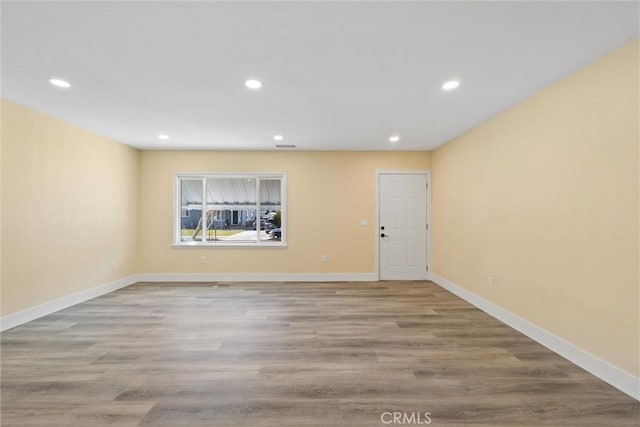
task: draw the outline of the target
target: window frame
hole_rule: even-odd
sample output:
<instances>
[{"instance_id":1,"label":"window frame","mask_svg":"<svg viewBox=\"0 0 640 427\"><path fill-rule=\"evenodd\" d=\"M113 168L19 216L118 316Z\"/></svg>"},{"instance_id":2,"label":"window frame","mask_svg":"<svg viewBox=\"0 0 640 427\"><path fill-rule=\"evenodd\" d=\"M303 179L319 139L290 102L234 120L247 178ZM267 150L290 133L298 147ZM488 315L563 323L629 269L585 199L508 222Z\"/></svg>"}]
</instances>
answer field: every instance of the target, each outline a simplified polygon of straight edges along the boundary
<instances>
[{"instance_id":1,"label":"window frame","mask_svg":"<svg viewBox=\"0 0 640 427\"><path fill-rule=\"evenodd\" d=\"M172 247L179 248L231 248L235 247L250 248L280 248L287 247L287 174L283 172L264 172L228 173L220 172L190 173L174 173L173 180L173 214ZM257 237L255 242L233 242L197 241L182 241L181 230L182 232L181 220L182 216L181 185L182 179L202 179L206 180L212 178L227 178L254 179L256 183L256 218L255 222ZM261 180L273 180L280 179L281 201L281 222L282 238L277 241L265 241L260 239L260 184ZM204 209L207 201L203 200Z\"/></svg>"}]
</instances>

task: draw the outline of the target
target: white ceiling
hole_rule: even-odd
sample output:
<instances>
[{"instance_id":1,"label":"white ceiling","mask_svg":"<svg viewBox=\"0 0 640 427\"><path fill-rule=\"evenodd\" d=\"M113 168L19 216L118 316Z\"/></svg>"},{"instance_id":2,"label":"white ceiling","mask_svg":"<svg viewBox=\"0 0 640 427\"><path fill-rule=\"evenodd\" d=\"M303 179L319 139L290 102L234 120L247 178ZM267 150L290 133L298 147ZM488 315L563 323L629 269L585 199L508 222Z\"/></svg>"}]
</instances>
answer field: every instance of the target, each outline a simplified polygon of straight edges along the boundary
<instances>
[{"instance_id":1,"label":"white ceiling","mask_svg":"<svg viewBox=\"0 0 640 427\"><path fill-rule=\"evenodd\" d=\"M293 2L49 2L39 3L2 1L2 96L124 143L144 149L182 148L233 149L274 149L273 134L284 134L284 142L306 150L431 150L639 35L639 2ZM49 77L69 79L74 88L66 90L49 86ZM250 77L263 81L263 89L253 92L242 85ZM443 92L441 84L454 77L462 83L456 91ZM395 146L387 141L392 133L402 137ZM157 139L159 132L170 135L168 142Z\"/></svg>"}]
</instances>

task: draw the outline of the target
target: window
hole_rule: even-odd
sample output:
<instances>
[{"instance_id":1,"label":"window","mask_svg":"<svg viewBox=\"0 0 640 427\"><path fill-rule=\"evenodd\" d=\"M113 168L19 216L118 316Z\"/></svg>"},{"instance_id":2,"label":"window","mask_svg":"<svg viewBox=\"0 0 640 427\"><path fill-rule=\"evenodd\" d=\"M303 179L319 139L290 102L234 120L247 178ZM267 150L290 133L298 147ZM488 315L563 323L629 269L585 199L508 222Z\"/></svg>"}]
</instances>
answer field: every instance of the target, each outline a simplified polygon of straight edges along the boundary
<instances>
[{"instance_id":1,"label":"window","mask_svg":"<svg viewBox=\"0 0 640 427\"><path fill-rule=\"evenodd\" d=\"M286 242L286 178L284 174L210 174L204 175L176 174L174 218L175 224L174 245L183 246L284 246Z\"/></svg>"}]
</instances>

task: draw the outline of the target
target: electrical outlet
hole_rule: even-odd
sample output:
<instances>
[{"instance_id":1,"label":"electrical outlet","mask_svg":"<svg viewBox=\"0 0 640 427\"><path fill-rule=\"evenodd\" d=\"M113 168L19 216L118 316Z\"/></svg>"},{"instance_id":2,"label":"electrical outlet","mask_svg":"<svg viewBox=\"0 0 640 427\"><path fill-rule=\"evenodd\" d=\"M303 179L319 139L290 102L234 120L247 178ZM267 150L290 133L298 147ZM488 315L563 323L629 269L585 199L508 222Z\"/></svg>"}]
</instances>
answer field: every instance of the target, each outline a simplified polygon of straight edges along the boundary
<instances>
[{"instance_id":1,"label":"electrical outlet","mask_svg":"<svg viewBox=\"0 0 640 427\"><path fill-rule=\"evenodd\" d=\"M493 290L494 288L494 286L493 277L488 277L487 280L487 285L489 289Z\"/></svg>"},{"instance_id":2,"label":"electrical outlet","mask_svg":"<svg viewBox=\"0 0 640 427\"><path fill-rule=\"evenodd\" d=\"M207 260L206 256L201 256L200 259L200 264L207 264Z\"/></svg>"},{"instance_id":3,"label":"electrical outlet","mask_svg":"<svg viewBox=\"0 0 640 427\"><path fill-rule=\"evenodd\" d=\"M324 254L322 256L322 262L324 263L328 263L328 255Z\"/></svg>"}]
</instances>

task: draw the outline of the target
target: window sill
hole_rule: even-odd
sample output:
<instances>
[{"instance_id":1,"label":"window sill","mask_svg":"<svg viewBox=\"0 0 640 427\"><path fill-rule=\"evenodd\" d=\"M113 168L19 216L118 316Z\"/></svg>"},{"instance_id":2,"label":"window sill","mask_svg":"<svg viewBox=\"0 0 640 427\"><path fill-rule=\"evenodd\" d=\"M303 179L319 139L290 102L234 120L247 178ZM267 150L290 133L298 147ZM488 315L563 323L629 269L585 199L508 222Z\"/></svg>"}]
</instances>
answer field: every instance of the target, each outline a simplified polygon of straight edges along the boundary
<instances>
[{"instance_id":1,"label":"window sill","mask_svg":"<svg viewBox=\"0 0 640 427\"><path fill-rule=\"evenodd\" d=\"M267 248L271 249L276 248L287 248L288 246L286 242L264 242L260 244L254 243L225 243L212 243L190 242L184 242L180 243L174 243L170 246L173 248L253 248L260 249Z\"/></svg>"}]
</instances>

